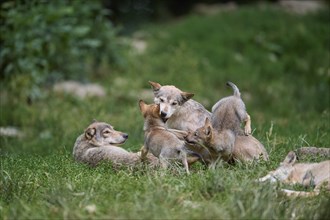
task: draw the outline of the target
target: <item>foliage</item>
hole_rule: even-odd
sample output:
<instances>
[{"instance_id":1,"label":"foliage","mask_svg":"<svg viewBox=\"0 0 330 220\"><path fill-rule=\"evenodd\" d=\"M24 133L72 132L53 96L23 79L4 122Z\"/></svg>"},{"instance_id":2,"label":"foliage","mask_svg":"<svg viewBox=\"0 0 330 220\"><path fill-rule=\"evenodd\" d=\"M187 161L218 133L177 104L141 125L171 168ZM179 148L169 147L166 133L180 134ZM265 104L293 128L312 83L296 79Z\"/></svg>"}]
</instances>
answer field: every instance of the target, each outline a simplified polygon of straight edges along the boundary
<instances>
[{"instance_id":1,"label":"foliage","mask_svg":"<svg viewBox=\"0 0 330 220\"><path fill-rule=\"evenodd\" d=\"M0 54L1 58L1 73L0 77L10 83L13 88L27 87L31 96L46 82L52 82L56 80L69 78L74 79L82 79L86 78L88 71L88 64L97 65L105 58L110 63L114 63L118 58L118 52L116 34L116 30L106 18L110 12L102 8L100 1L64 1L66 0L52 1L35 0L33 1L10 1L6 2L1 5L1 13L3 21L1 25L1 50Z\"/></svg>"},{"instance_id":2,"label":"foliage","mask_svg":"<svg viewBox=\"0 0 330 220\"><path fill-rule=\"evenodd\" d=\"M329 96L329 51L327 46L329 42L329 11L302 16L292 15L271 7L240 7L236 10L212 16L201 16L191 15L169 23L152 25L142 28L148 47L144 54L137 53L132 49L124 52L128 63L125 69L112 69L112 74L103 74L98 82L107 88L106 98L90 98L83 100L74 97L50 93L46 99L27 105L23 103L12 103L13 95L1 93L0 126L17 126L25 135L19 138L0 137L0 218L9 219L81 218L96 219L114 218L129 219L322 219L329 219L329 192L322 192L319 196L311 198L286 198L279 193L280 186L297 190L297 186L258 184L254 180L278 166L289 151L302 146L313 146L326 147L330 145L329 126L330 115ZM237 83L252 120L253 135L263 143L270 155L270 161L251 165L238 164L234 166L223 164L215 170L206 170L200 164L193 165L190 176L184 175L181 169L174 173L145 168L134 170L124 169L115 172L107 162L95 168L74 162L72 155L72 148L75 140L93 119L109 122L118 130L128 133L130 138L122 147L131 151L138 151L143 143L143 119L138 107L138 100L142 98L148 103L152 102L152 92L147 80L176 85L183 90L195 93L194 99L202 103L209 109L219 99L233 93L225 84L227 80ZM304 161L319 161L330 158L305 158Z\"/></svg>"}]
</instances>

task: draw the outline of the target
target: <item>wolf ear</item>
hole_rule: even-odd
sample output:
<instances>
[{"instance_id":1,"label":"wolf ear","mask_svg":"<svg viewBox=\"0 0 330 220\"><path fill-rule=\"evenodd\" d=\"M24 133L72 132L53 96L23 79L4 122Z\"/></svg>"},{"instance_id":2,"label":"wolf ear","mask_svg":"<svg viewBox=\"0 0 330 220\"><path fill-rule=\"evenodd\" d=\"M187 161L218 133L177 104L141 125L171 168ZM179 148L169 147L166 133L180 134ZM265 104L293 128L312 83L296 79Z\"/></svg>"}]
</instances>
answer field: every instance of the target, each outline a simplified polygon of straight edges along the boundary
<instances>
[{"instance_id":1,"label":"wolf ear","mask_svg":"<svg viewBox=\"0 0 330 220\"><path fill-rule=\"evenodd\" d=\"M212 128L213 130L212 125L209 119L210 118L206 118L205 121L205 126L204 124L205 130L205 134L208 136L210 136L212 132Z\"/></svg>"},{"instance_id":2,"label":"wolf ear","mask_svg":"<svg viewBox=\"0 0 330 220\"><path fill-rule=\"evenodd\" d=\"M143 100L139 100L139 104L140 110L143 114L146 110L146 104Z\"/></svg>"},{"instance_id":3,"label":"wolf ear","mask_svg":"<svg viewBox=\"0 0 330 220\"><path fill-rule=\"evenodd\" d=\"M187 101L193 97L195 95L193 93L183 92L182 91L181 95L184 101Z\"/></svg>"},{"instance_id":4,"label":"wolf ear","mask_svg":"<svg viewBox=\"0 0 330 220\"><path fill-rule=\"evenodd\" d=\"M158 90L162 87L161 86L160 84L156 82L148 81L151 86L152 86L154 92L155 91L160 91Z\"/></svg>"},{"instance_id":5,"label":"wolf ear","mask_svg":"<svg viewBox=\"0 0 330 220\"><path fill-rule=\"evenodd\" d=\"M211 126L207 126L205 130L205 133L208 137L211 136L212 132L212 130Z\"/></svg>"},{"instance_id":6,"label":"wolf ear","mask_svg":"<svg viewBox=\"0 0 330 220\"><path fill-rule=\"evenodd\" d=\"M95 134L96 132L95 128L89 128L85 131L85 135L86 139L91 140Z\"/></svg>"},{"instance_id":7,"label":"wolf ear","mask_svg":"<svg viewBox=\"0 0 330 220\"><path fill-rule=\"evenodd\" d=\"M296 154L292 151L290 151L286 157L283 162L283 164L292 165L296 162L297 158Z\"/></svg>"},{"instance_id":8,"label":"wolf ear","mask_svg":"<svg viewBox=\"0 0 330 220\"><path fill-rule=\"evenodd\" d=\"M207 117L205 120L205 124L204 122L205 126L211 126L212 127L210 119Z\"/></svg>"}]
</instances>

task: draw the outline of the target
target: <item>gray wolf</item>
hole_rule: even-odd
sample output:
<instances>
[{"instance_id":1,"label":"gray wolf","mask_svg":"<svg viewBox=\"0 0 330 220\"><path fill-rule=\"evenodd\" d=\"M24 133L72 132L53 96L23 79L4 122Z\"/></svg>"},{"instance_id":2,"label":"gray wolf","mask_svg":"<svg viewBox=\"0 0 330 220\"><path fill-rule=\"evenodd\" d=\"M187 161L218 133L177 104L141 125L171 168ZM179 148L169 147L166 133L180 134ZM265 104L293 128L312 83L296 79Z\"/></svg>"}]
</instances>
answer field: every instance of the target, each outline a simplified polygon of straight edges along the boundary
<instances>
[{"instance_id":1,"label":"gray wolf","mask_svg":"<svg viewBox=\"0 0 330 220\"><path fill-rule=\"evenodd\" d=\"M307 187L314 186L314 191L310 192L298 191L283 189L282 192L289 196L311 196L319 194L321 187L325 185L326 190L330 191L330 160L323 161L318 163L296 163L297 159L296 154L292 151L290 151L284 160L276 170L270 171L267 175L263 177L258 180L260 182L268 181L273 182L279 182L291 184L300 184Z\"/></svg>"},{"instance_id":2,"label":"gray wolf","mask_svg":"<svg viewBox=\"0 0 330 220\"><path fill-rule=\"evenodd\" d=\"M153 104L147 105L144 101L140 100L139 105L141 112L144 118L144 145L141 151L141 157L144 158L149 151L155 156L159 158L162 167L167 168L171 160L177 161L181 161L187 173L189 174L189 171L187 155L187 151L184 140L182 140L174 133L170 130L168 130L163 119L160 115L160 104ZM196 161L200 158L196 157L192 162Z\"/></svg>"},{"instance_id":3,"label":"gray wolf","mask_svg":"<svg viewBox=\"0 0 330 220\"><path fill-rule=\"evenodd\" d=\"M211 118L211 113L204 108L201 104L191 99L194 95L194 94L182 91L176 87L172 85L165 85L163 86L158 83L149 81L149 83L152 87L154 95L154 103L160 105L160 113L163 118L167 120L166 124L168 128L186 131L195 130L203 125L206 118Z\"/></svg>"},{"instance_id":4,"label":"gray wolf","mask_svg":"<svg viewBox=\"0 0 330 220\"><path fill-rule=\"evenodd\" d=\"M248 136L251 132L251 122L250 117L246 111L245 105L241 98L241 95L238 88L235 84L231 82L227 82L227 85L233 89L233 95L220 99L212 108L212 127L218 131L231 130L236 135L242 135L243 133L241 127L241 123L245 121L244 134Z\"/></svg>"},{"instance_id":5,"label":"gray wolf","mask_svg":"<svg viewBox=\"0 0 330 220\"><path fill-rule=\"evenodd\" d=\"M215 158L222 159L229 162L232 159L239 159L244 161L253 159L261 155L265 155L264 158L268 157L266 152L262 144L254 138L242 138L241 135L249 135L251 132L251 124L250 117L246 111L245 105L240 96L240 92L236 85L227 81L227 85L231 87L234 91L233 95L220 99L212 108L212 114L211 121L206 117L204 125L197 129L188 136L187 141L191 143L196 142L205 147L210 151L210 157ZM247 141L246 148L242 147L241 140ZM242 121L246 122L244 131L242 130L241 125ZM237 158L233 157L234 154ZM237 143L235 143L237 137ZM213 163L214 159L212 159Z\"/></svg>"},{"instance_id":6,"label":"gray wolf","mask_svg":"<svg viewBox=\"0 0 330 220\"><path fill-rule=\"evenodd\" d=\"M229 134L224 135L223 133L219 132L213 128L212 124L209 119L205 119L205 125L197 129L193 132L189 132L189 133L186 137L186 141L190 144L195 146L196 151L200 154L206 164L213 168L216 165L217 161L221 159L230 162L240 161L241 162L249 162L261 158L264 160L268 160L268 155L264 147L257 139L252 136L239 135L235 137L233 133L229 132ZM223 143L229 143L233 142L233 146L224 145ZM231 140L226 140L229 138Z\"/></svg>"},{"instance_id":7,"label":"gray wolf","mask_svg":"<svg viewBox=\"0 0 330 220\"><path fill-rule=\"evenodd\" d=\"M73 152L74 159L81 162L86 163L92 166L96 166L98 164L102 161L111 161L114 168L117 168L121 166L134 166L140 164L142 161L140 155L136 153L129 152L122 148L117 146L123 144L127 140L128 136L127 134L116 130L109 124L104 122L100 122L94 121L85 129L84 133L79 136L76 140L74 145ZM153 155L148 155L146 161L155 166L157 165L158 159L152 156Z\"/></svg>"}]
</instances>

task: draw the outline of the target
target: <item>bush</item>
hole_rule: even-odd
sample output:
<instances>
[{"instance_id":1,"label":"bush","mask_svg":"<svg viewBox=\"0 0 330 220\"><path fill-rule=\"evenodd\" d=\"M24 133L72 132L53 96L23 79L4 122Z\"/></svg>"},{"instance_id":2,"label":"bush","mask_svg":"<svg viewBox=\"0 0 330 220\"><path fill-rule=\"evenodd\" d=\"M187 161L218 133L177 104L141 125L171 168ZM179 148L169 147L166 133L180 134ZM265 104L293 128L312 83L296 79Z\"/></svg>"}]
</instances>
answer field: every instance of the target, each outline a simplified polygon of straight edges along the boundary
<instances>
[{"instance_id":1,"label":"bush","mask_svg":"<svg viewBox=\"0 0 330 220\"><path fill-rule=\"evenodd\" d=\"M52 82L56 80L69 78L73 79L77 78L81 79L86 77L88 71L87 64L98 65L105 58L107 62L116 63L118 59L117 55L118 45L116 42L116 35L117 31L107 19L108 11L104 9L99 1L67 1L63 0L55 1L46 1L39 0L35 1L24 1L24 3L18 3L15 1L10 1L2 4L1 9L2 19L0 31L1 31L1 61L0 66L1 70L0 77L6 81L13 88L27 88L30 95L34 96L38 95L37 89L46 82Z\"/></svg>"}]
</instances>

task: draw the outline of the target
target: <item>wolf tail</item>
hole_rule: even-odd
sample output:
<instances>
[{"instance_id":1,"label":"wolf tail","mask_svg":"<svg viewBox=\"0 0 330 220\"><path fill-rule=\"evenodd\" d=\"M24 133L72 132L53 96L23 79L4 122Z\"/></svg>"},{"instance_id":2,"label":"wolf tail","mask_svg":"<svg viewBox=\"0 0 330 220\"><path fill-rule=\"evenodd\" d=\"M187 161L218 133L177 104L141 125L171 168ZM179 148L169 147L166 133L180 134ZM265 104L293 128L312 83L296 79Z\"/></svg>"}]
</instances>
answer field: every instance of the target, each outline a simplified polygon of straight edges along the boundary
<instances>
[{"instance_id":1,"label":"wolf tail","mask_svg":"<svg viewBox=\"0 0 330 220\"><path fill-rule=\"evenodd\" d=\"M233 95L239 98L240 98L240 94L241 95L239 90L237 86L233 83L229 81L225 84L228 86L232 88L234 92L234 94Z\"/></svg>"}]
</instances>

